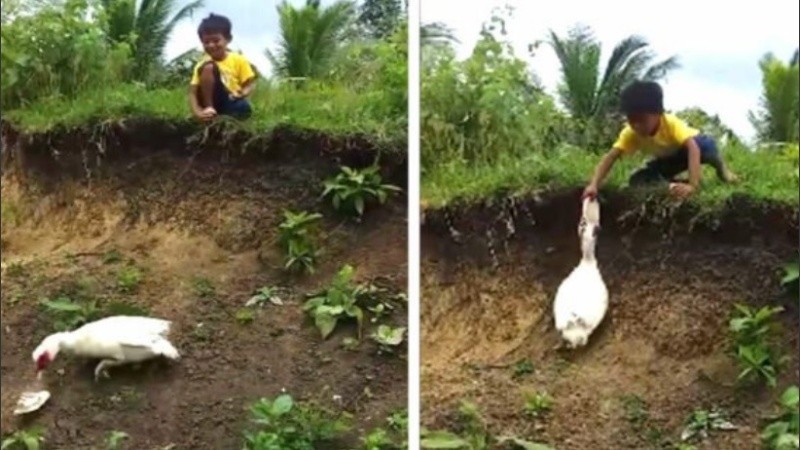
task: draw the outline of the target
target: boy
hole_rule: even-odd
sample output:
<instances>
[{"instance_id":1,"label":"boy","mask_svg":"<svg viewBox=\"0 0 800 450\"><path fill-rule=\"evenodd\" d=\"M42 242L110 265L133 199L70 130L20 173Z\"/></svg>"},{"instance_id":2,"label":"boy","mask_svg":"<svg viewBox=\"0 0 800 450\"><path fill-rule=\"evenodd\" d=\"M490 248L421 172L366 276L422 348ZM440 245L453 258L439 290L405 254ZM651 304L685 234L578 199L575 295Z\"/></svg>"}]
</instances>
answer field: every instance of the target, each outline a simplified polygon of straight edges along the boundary
<instances>
[{"instance_id":1,"label":"boy","mask_svg":"<svg viewBox=\"0 0 800 450\"><path fill-rule=\"evenodd\" d=\"M251 115L252 110L247 98L252 92L255 86L256 75L251 65L244 56L228 51L227 46L232 39L231 30L232 26L228 18L212 13L199 24L198 34L205 52L204 56L194 69L190 83L189 99L193 115L202 121L210 121L219 114L245 118Z\"/></svg>"},{"instance_id":2,"label":"boy","mask_svg":"<svg viewBox=\"0 0 800 450\"><path fill-rule=\"evenodd\" d=\"M596 197L598 189L618 158L624 155L629 155L638 150L645 150L653 156L645 165L634 172L629 179L629 186L637 186L665 181L669 182L669 192L677 197L686 198L699 188L701 173L701 164L707 164L714 168L718 177L725 182L734 182L738 179L726 166L712 137L702 134L674 115L664 112L662 88L656 83L637 81L624 89L620 97L621 108L627 119L627 124L623 129L612 149L599 161L589 185L584 189L583 197ZM674 177L688 169L689 175L688 183L675 181Z\"/></svg>"}]
</instances>

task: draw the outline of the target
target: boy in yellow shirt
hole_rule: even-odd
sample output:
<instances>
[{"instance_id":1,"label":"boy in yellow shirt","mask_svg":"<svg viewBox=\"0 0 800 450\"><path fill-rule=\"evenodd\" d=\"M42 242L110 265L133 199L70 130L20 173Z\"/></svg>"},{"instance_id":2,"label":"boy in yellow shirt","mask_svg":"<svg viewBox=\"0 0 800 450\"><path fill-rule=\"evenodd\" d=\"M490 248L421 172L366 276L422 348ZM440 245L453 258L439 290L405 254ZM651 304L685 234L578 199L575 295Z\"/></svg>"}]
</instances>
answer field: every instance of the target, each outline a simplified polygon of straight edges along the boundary
<instances>
[{"instance_id":1,"label":"boy in yellow shirt","mask_svg":"<svg viewBox=\"0 0 800 450\"><path fill-rule=\"evenodd\" d=\"M624 89L621 95L621 108L627 119L627 124L620 133L613 147L599 162L589 184L584 190L583 197L596 197L598 189L618 158L642 150L653 157L629 177L629 186L638 186L651 183L668 182L670 193L679 197L686 198L699 188L701 176L701 164L707 164L714 168L718 177L725 182L734 182L738 179L727 167L712 137L702 134L696 129L691 127L675 115L664 112L662 88L657 83L637 81ZM675 181L675 177L688 169L689 175L688 183Z\"/></svg>"},{"instance_id":2,"label":"boy in yellow shirt","mask_svg":"<svg viewBox=\"0 0 800 450\"><path fill-rule=\"evenodd\" d=\"M190 83L189 100L193 114L201 121L209 121L221 114L242 118L251 116L252 109L247 97L252 93L255 86L256 74L252 66L244 56L228 51L227 46L232 39L230 19L212 13L199 24L198 33L206 55L195 66Z\"/></svg>"}]
</instances>

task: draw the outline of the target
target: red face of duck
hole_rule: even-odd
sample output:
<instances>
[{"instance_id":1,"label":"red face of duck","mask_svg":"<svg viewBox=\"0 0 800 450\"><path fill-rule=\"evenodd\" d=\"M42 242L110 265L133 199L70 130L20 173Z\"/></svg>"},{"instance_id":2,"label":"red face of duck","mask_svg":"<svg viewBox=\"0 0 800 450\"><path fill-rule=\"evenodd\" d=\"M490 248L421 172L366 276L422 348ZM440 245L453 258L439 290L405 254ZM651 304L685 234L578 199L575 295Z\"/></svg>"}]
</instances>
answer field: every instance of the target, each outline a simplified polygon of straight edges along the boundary
<instances>
[{"instance_id":1,"label":"red face of duck","mask_svg":"<svg viewBox=\"0 0 800 450\"><path fill-rule=\"evenodd\" d=\"M38 375L45 370L52 360L52 359L48 352L44 352L37 358L36 363L36 374Z\"/></svg>"}]
</instances>

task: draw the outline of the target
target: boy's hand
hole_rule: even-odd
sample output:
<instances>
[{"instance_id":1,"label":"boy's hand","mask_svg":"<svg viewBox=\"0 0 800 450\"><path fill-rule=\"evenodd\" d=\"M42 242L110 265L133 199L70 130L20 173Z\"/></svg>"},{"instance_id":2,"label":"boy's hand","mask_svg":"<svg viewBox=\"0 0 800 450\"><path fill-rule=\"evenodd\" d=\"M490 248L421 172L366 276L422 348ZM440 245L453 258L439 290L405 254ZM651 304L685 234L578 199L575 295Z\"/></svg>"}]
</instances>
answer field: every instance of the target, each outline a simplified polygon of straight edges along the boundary
<instances>
[{"instance_id":1,"label":"boy's hand","mask_svg":"<svg viewBox=\"0 0 800 450\"><path fill-rule=\"evenodd\" d=\"M216 110L212 107L207 107L198 113L197 116L201 121L208 121L214 118L217 114Z\"/></svg>"},{"instance_id":2,"label":"boy's hand","mask_svg":"<svg viewBox=\"0 0 800 450\"><path fill-rule=\"evenodd\" d=\"M596 198L598 193L598 189L596 185L592 184L589 184L584 190L581 198L582 200L587 198L591 199L595 199Z\"/></svg>"},{"instance_id":3,"label":"boy's hand","mask_svg":"<svg viewBox=\"0 0 800 450\"><path fill-rule=\"evenodd\" d=\"M691 184L685 183L675 182L677 183L670 183L669 188L670 193L674 196L680 198L685 199L692 195L695 189Z\"/></svg>"}]
</instances>

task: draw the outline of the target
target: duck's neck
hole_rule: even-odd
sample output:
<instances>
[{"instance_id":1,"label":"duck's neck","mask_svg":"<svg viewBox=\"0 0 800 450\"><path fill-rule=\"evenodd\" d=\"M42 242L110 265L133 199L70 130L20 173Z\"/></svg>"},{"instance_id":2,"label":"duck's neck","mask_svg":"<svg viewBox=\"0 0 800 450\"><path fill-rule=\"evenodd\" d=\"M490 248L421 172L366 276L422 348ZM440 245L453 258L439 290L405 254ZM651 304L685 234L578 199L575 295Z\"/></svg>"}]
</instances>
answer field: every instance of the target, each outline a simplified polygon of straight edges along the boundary
<instances>
[{"instance_id":1,"label":"duck's neck","mask_svg":"<svg viewBox=\"0 0 800 450\"><path fill-rule=\"evenodd\" d=\"M53 336L58 345L60 350L73 350L75 343L75 337L73 333L69 332L60 332L53 335Z\"/></svg>"},{"instance_id":2,"label":"duck's neck","mask_svg":"<svg viewBox=\"0 0 800 450\"><path fill-rule=\"evenodd\" d=\"M582 261L586 263L596 263L595 254L595 247L594 242L589 241L585 241L581 243L582 257Z\"/></svg>"}]
</instances>

